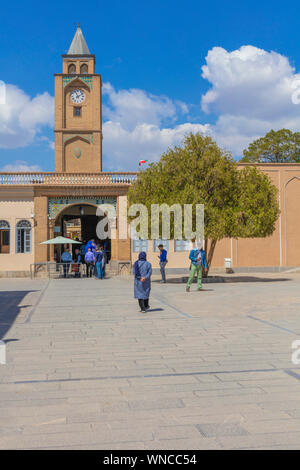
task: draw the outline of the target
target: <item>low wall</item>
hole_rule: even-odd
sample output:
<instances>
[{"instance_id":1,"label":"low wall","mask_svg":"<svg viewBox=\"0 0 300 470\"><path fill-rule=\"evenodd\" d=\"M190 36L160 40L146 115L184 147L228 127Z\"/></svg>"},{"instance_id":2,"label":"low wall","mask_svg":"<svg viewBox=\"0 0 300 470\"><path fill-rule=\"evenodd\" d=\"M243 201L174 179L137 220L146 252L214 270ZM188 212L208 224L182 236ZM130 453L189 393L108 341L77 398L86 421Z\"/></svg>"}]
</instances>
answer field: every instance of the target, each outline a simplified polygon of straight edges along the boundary
<instances>
[{"instance_id":1,"label":"low wall","mask_svg":"<svg viewBox=\"0 0 300 470\"><path fill-rule=\"evenodd\" d=\"M26 278L31 276L31 275L30 271L0 271L0 278Z\"/></svg>"}]
</instances>

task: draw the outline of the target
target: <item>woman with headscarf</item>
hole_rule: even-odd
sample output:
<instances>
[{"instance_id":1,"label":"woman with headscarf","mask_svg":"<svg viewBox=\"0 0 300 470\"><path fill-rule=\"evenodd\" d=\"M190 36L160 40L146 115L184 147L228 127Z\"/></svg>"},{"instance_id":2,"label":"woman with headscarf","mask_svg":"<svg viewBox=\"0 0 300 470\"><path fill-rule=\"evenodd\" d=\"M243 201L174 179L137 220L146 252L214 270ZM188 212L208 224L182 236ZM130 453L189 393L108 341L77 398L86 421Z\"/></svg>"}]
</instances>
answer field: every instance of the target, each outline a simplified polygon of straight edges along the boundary
<instances>
[{"instance_id":1,"label":"woman with headscarf","mask_svg":"<svg viewBox=\"0 0 300 470\"><path fill-rule=\"evenodd\" d=\"M151 288L151 284L152 266L146 259L146 252L140 252L137 260L134 264L133 270L134 276L134 298L138 299L139 304L141 312L145 312L150 308L149 303L149 297Z\"/></svg>"}]
</instances>

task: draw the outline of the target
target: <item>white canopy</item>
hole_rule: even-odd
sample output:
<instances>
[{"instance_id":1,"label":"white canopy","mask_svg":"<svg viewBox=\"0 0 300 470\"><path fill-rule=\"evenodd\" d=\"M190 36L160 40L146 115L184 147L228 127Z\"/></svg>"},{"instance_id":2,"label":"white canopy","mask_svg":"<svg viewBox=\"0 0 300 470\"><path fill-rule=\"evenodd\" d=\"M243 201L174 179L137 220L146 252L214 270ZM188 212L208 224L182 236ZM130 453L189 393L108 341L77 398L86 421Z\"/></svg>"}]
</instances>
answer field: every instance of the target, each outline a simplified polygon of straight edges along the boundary
<instances>
[{"instance_id":1,"label":"white canopy","mask_svg":"<svg viewBox=\"0 0 300 470\"><path fill-rule=\"evenodd\" d=\"M40 243L41 244L77 244L81 244L81 242L76 241L72 239L60 236L54 238Z\"/></svg>"}]
</instances>

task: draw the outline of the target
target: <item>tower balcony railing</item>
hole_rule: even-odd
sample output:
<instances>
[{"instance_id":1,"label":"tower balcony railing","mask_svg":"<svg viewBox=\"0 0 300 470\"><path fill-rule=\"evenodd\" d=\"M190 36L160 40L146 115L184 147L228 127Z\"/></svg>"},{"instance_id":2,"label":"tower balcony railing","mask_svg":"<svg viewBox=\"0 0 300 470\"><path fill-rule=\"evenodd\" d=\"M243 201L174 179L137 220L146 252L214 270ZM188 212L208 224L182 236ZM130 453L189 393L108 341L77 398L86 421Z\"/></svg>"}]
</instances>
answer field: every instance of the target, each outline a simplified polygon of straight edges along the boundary
<instances>
[{"instance_id":1,"label":"tower balcony railing","mask_svg":"<svg viewBox=\"0 0 300 470\"><path fill-rule=\"evenodd\" d=\"M137 177L137 172L113 172L91 173L65 173L43 172L20 172L16 173L8 172L0 172L0 185L6 185L27 186L31 185L44 186L70 186L79 185L88 186L111 185L129 185L136 181Z\"/></svg>"}]
</instances>

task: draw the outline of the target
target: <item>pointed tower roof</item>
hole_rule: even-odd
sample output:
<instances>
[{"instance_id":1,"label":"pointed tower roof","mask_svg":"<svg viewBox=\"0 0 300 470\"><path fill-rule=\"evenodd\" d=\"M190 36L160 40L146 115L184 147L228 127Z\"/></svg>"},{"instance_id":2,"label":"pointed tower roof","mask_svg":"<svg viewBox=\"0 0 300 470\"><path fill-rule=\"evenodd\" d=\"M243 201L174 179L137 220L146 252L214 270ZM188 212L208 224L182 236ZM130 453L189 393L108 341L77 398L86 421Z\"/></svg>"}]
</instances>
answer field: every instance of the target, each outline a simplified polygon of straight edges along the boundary
<instances>
[{"instance_id":1,"label":"pointed tower roof","mask_svg":"<svg viewBox=\"0 0 300 470\"><path fill-rule=\"evenodd\" d=\"M77 29L69 49L67 55L91 55L84 37L80 27L80 24L78 24Z\"/></svg>"}]
</instances>

